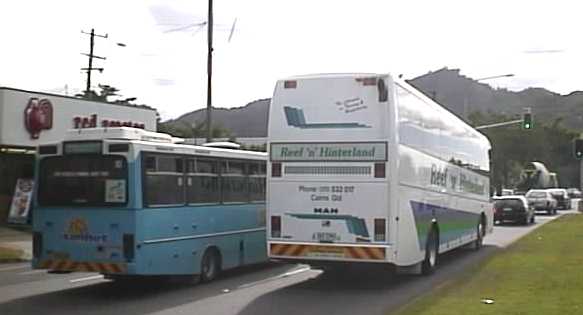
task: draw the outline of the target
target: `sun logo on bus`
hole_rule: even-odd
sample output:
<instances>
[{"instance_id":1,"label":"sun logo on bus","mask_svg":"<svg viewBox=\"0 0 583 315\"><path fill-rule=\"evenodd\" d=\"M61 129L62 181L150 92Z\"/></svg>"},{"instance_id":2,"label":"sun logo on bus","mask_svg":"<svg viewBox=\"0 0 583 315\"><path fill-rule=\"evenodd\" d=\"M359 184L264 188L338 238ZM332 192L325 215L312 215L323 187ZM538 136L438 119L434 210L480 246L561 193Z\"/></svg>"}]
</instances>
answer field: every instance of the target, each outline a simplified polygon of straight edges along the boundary
<instances>
[{"instance_id":1,"label":"sun logo on bus","mask_svg":"<svg viewBox=\"0 0 583 315\"><path fill-rule=\"evenodd\" d=\"M88 225L86 221L80 218L73 218L69 223L68 230L67 230L69 235L84 235L88 234Z\"/></svg>"}]
</instances>

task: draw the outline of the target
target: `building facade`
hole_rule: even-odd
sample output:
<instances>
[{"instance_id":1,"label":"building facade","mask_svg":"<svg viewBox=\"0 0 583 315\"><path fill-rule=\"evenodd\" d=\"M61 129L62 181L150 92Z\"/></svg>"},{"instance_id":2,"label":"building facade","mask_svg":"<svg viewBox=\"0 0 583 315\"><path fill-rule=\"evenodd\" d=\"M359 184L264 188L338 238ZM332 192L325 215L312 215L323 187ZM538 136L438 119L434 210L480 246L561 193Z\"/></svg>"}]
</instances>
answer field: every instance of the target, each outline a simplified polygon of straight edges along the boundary
<instances>
[{"instance_id":1,"label":"building facade","mask_svg":"<svg viewBox=\"0 0 583 315\"><path fill-rule=\"evenodd\" d=\"M117 127L124 126L141 128L152 131L156 131L156 110L149 108L84 100L80 98L0 87L0 224L4 223L8 217L16 185L18 179L32 179L34 175L34 153L38 145L63 141L66 131L73 129L100 127Z\"/></svg>"}]
</instances>

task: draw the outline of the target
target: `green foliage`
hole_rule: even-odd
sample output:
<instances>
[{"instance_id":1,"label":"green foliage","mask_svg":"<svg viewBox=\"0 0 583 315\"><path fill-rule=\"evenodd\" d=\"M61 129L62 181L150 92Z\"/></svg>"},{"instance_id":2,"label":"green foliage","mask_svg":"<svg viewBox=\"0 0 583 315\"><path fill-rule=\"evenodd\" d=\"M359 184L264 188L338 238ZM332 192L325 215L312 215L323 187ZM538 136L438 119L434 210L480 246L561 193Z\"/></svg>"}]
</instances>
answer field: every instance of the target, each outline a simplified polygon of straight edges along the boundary
<instances>
[{"instance_id":1,"label":"green foliage","mask_svg":"<svg viewBox=\"0 0 583 315\"><path fill-rule=\"evenodd\" d=\"M514 314L545 315L552 314L571 315L582 314L583 308L581 293L583 289L583 269L580 264L583 259L583 251L579 250L583 236L583 215L570 214L547 224L483 262L463 272L454 279L437 286L428 294L415 300L395 313L399 315L433 315L476 314L491 315ZM492 299L494 304L484 304L483 299Z\"/></svg>"},{"instance_id":2,"label":"green foliage","mask_svg":"<svg viewBox=\"0 0 583 315\"><path fill-rule=\"evenodd\" d=\"M25 255L24 254L20 249L7 248L5 247L0 247L0 263L4 263L20 261L24 259L21 258Z\"/></svg>"},{"instance_id":3,"label":"green foliage","mask_svg":"<svg viewBox=\"0 0 583 315\"><path fill-rule=\"evenodd\" d=\"M166 122L166 123L163 122L158 124L158 132L165 133L169 134L175 137L188 138L205 138L207 134L207 130L206 123L202 123L190 125L186 123L176 124ZM211 132L212 138L229 138L230 141L235 142L230 130L220 125L213 125Z\"/></svg>"},{"instance_id":4,"label":"green foliage","mask_svg":"<svg viewBox=\"0 0 583 315\"><path fill-rule=\"evenodd\" d=\"M99 91L95 92L94 90L87 91L74 95L76 97L92 101L105 102L136 107L149 109L156 110L157 123L159 128L161 118L158 111L153 107L143 104L137 104L133 103L138 99L135 97L124 98L113 100L109 100L110 97L117 96L121 96L118 93L120 90L112 86L99 84Z\"/></svg>"},{"instance_id":5,"label":"green foliage","mask_svg":"<svg viewBox=\"0 0 583 315\"><path fill-rule=\"evenodd\" d=\"M98 85L99 91L92 90L88 91L84 91L81 93L76 95L76 97L84 98L85 99L94 101L109 102L109 97L118 96L119 89L109 85L104 85L100 84ZM126 98L126 102L128 102ZM132 99L135 100L135 98Z\"/></svg>"},{"instance_id":6,"label":"green foliage","mask_svg":"<svg viewBox=\"0 0 583 315\"><path fill-rule=\"evenodd\" d=\"M560 187L578 187L579 179L579 162L573 158L572 151L573 140L579 135L562 127L562 118L557 118L549 123L539 123L536 127L526 131L520 128L521 123L511 126L487 129L482 130L492 143L492 153L491 157L492 165L492 184L498 191L503 187L515 187L519 180L520 172L525 163L532 161L539 161L545 164L549 170L558 174ZM477 126L513 120L518 118L495 113L472 112L469 116L472 125Z\"/></svg>"},{"instance_id":7,"label":"green foliage","mask_svg":"<svg viewBox=\"0 0 583 315\"><path fill-rule=\"evenodd\" d=\"M267 145L265 144L261 144L263 145L251 145L245 146L247 145L241 145L241 149L244 150L252 151L265 152L267 151Z\"/></svg>"}]
</instances>

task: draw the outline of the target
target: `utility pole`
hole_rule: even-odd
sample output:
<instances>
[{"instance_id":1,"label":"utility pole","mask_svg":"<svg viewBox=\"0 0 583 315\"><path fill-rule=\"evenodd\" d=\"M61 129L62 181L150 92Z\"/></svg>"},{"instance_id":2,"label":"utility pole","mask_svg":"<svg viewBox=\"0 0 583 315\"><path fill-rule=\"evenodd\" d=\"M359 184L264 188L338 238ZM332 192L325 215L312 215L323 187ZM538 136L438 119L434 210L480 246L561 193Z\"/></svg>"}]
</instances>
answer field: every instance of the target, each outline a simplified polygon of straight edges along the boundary
<instances>
[{"instance_id":1,"label":"utility pole","mask_svg":"<svg viewBox=\"0 0 583 315\"><path fill-rule=\"evenodd\" d=\"M94 29L91 29L91 32L89 33L82 31L83 35L84 34L90 35L90 47L89 54L83 53L82 54L89 57L88 60L88 67L80 69L87 72L87 77L86 88L85 92L87 97L91 99L92 98L91 91L91 73L94 69L102 72L104 68L93 68L93 58L102 59L100 60L104 60L107 58L94 55L94 37L97 36L103 38L107 38L108 34L102 35L95 34Z\"/></svg>"},{"instance_id":2,"label":"utility pole","mask_svg":"<svg viewBox=\"0 0 583 315\"><path fill-rule=\"evenodd\" d=\"M207 126L207 134L206 141L211 143L212 139L212 125L211 121L212 101L212 55L213 49L212 45L213 37L213 0L209 0L208 3L208 22L207 20L208 32L207 36L208 44L207 71L207 120L206 118Z\"/></svg>"}]
</instances>

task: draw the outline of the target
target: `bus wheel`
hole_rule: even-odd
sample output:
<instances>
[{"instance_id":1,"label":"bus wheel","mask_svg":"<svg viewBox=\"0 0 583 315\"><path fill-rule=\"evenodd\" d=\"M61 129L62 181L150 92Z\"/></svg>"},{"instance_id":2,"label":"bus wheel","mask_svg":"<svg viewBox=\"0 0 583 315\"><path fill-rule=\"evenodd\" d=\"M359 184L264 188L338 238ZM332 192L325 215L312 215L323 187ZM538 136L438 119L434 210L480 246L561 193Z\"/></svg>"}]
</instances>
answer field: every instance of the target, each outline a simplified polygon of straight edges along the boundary
<instances>
[{"instance_id":1,"label":"bus wheel","mask_svg":"<svg viewBox=\"0 0 583 315\"><path fill-rule=\"evenodd\" d=\"M477 237L475 241L474 240L474 245L473 247L476 251L481 249L483 245L484 228L484 221L481 217L476 228ZM525 222L526 222L527 218L524 218Z\"/></svg>"},{"instance_id":2,"label":"bus wheel","mask_svg":"<svg viewBox=\"0 0 583 315\"><path fill-rule=\"evenodd\" d=\"M219 256L216 250L212 249L207 249L204 254L201 263L200 280L203 282L209 282L215 279L219 273L220 265Z\"/></svg>"},{"instance_id":3,"label":"bus wheel","mask_svg":"<svg viewBox=\"0 0 583 315\"><path fill-rule=\"evenodd\" d=\"M438 247L439 241L435 227L430 230L426 243L426 249L425 258L422 263L421 270L423 275L427 275L432 274L435 270L437 263L438 251Z\"/></svg>"}]
</instances>

